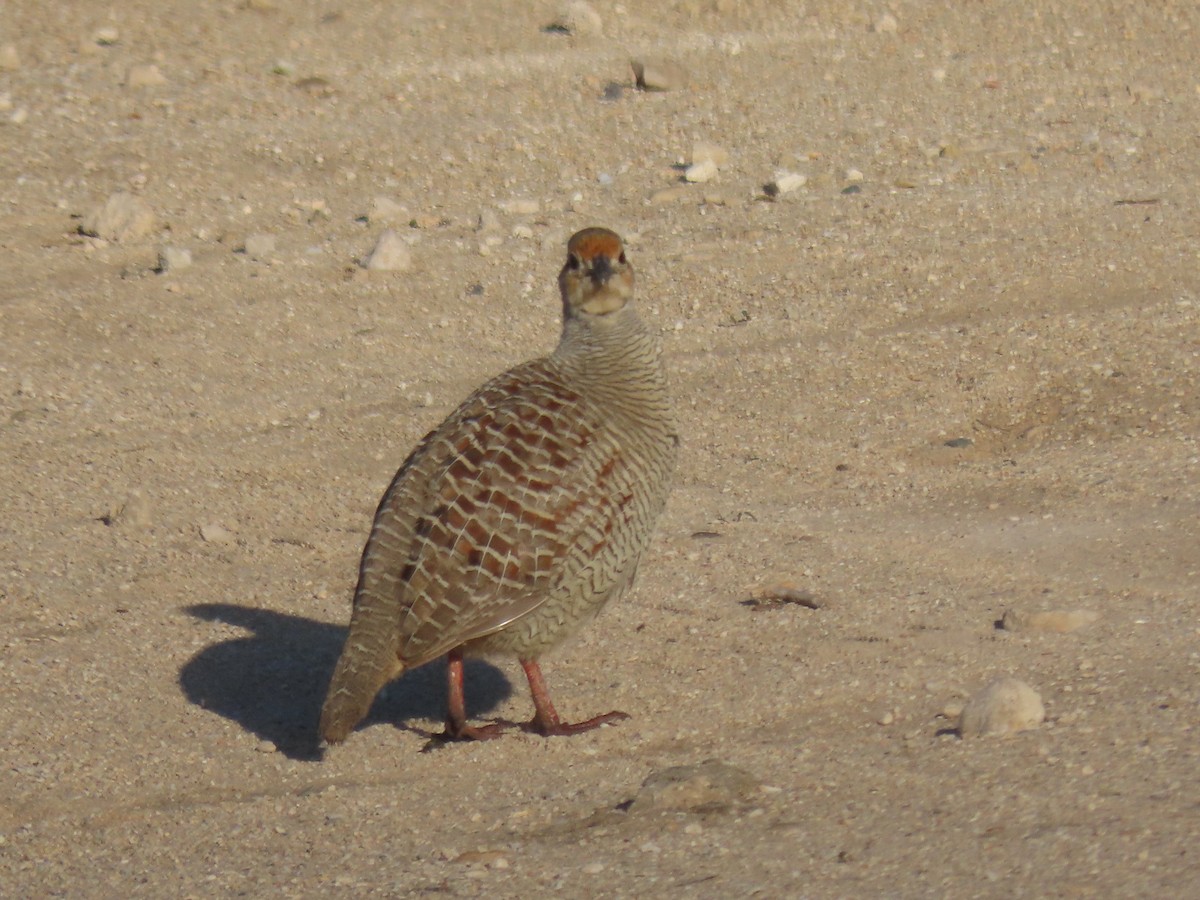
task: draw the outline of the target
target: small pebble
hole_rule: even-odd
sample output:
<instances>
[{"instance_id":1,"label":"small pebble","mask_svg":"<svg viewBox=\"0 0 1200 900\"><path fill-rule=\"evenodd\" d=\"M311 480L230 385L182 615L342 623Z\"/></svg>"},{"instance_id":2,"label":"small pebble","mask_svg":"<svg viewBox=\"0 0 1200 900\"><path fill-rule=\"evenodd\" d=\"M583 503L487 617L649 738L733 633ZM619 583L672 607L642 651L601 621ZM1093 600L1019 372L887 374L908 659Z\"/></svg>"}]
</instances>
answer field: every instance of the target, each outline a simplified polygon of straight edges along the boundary
<instances>
[{"instance_id":1,"label":"small pebble","mask_svg":"<svg viewBox=\"0 0 1200 900\"><path fill-rule=\"evenodd\" d=\"M685 199L688 196L687 189L681 186L675 186L658 190L651 195L650 202L654 205L665 205L678 202Z\"/></svg>"},{"instance_id":2,"label":"small pebble","mask_svg":"<svg viewBox=\"0 0 1200 900\"><path fill-rule=\"evenodd\" d=\"M776 172L771 183L775 186L776 194L784 194L792 192L804 186L807 182L807 177L801 174L785 171Z\"/></svg>"},{"instance_id":3,"label":"small pebble","mask_svg":"<svg viewBox=\"0 0 1200 900\"><path fill-rule=\"evenodd\" d=\"M17 71L21 66L20 56L15 45L10 43L0 46L0 70L9 71Z\"/></svg>"},{"instance_id":4,"label":"small pebble","mask_svg":"<svg viewBox=\"0 0 1200 900\"><path fill-rule=\"evenodd\" d=\"M1041 699L1035 690L1023 681L1013 677L1002 677L994 680L967 701L959 718L959 733L963 737L1012 734L1037 727L1045 718L1045 710Z\"/></svg>"},{"instance_id":5,"label":"small pebble","mask_svg":"<svg viewBox=\"0 0 1200 900\"><path fill-rule=\"evenodd\" d=\"M702 141L698 141L693 144L690 161L693 166L709 161L718 167L724 166L729 161L729 154L727 150L713 143Z\"/></svg>"},{"instance_id":6,"label":"small pebble","mask_svg":"<svg viewBox=\"0 0 1200 900\"><path fill-rule=\"evenodd\" d=\"M452 862L471 865L482 865L497 868L508 868L508 863L502 850L479 850L477 851L466 851L453 858Z\"/></svg>"},{"instance_id":7,"label":"small pebble","mask_svg":"<svg viewBox=\"0 0 1200 900\"><path fill-rule=\"evenodd\" d=\"M92 39L95 44L102 46L110 46L118 43L120 38L119 31L116 27L110 26L106 26L97 29L93 34Z\"/></svg>"},{"instance_id":8,"label":"small pebble","mask_svg":"<svg viewBox=\"0 0 1200 900\"><path fill-rule=\"evenodd\" d=\"M885 13L873 22L873 29L876 33L889 34L894 34L898 32L899 25L897 19L889 13Z\"/></svg>"},{"instance_id":9,"label":"small pebble","mask_svg":"<svg viewBox=\"0 0 1200 900\"><path fill-rule=\"evenodd\" d=\"M274 235L267 233L255 233L246 237L242 247L243 252L248 258L258 261L267 261L276 251L276 239Z\"/></svg>"},{"instance_id":10,"label":"small pebble","mask_svg":"<svg viewBox=\"0 0 1200 900\"><path fill-rule=\"evenodd\" d=\"M223 545L233 544L235 541L235 535L223 526L215 523L212 523L200 526L200 536L205 542Z\"/></svg>"},{"instance_id":11,"label":"small pebble","mask_svg":"<svg viewBox=\"0 0 1200 900\"><path fill-rule=\"evenodd\" d=\"M636 811L649 809L683 811L718 805L729 806L758 794L762 783L746 770L727 764L715 759L710 759L701 764L676 766L654 771L644 781L630 808Z\"/></svg>"},{"instance_id":12,"label":"small pebble","mask_svg":"<svg viewBox=\"0 0 1200 900\"><path fill-rule=\"evenodd\" d=\"M687 168L684 174L684 179L690 183L704 183L709 181L718 174L718 165L711 159L704 159L703 161L692 165Z\"/></svg>"},{"instance_id":13,"label":"small pebble","mask_svg":"<svg viewBox=\"0 0 1200 900\"><path fill-rule=\"evenodd\" d=\"M537 215L540 211L540 204L537 200L517 198L502 202L499 205L502 210L511 215Z\"/></svg>"},{"instance_id":14,"label":"small pebble","mask_svg":"<svg viewBox=\"0 0 1200 900\"><path fill-rule=\"evenodd\" d=\"M655 57L630 60L637 87L641 90L659 92L678 90L686 86L689 80L688 72L683 66L672 60Z\"/></svg>"},{"instance_id":15,"label":"small pebble","mask_svg":"<svg viewBox=\"0 0 1200 900\"><path fill-rule=\"evenodd\" d=\"M863 182L865 178L864 174L859 170L855 168L846 169L845 176L846 181L851 184L857 184Z\"/></svg>"},{"instance_id":16,"label":"small pebble","mask_svg":"<svg viewBox=\"0 0 1200 900\"><path fill-rule=\"evenodd\" d=\"M1001 622L1002 628L1007 631L1066 633L1072 632L1091 624L1099 619L1099 613L1091 610L1057 610L1031 613L1010 609L1005 612Z\"/></svg>"},{"instance_id":17,"label":"small pebble","mask_svg":"<svg viewBox=\"0 0 1200 900\"><path fill-rule=\"evenodd\" d=\"M192 255L189 249L167 246L160 249L159 254L157 271L163 274L184 269L192 265Z\"/></svg>"},{"instance_id":18,"label":"small pebble","mask_svg":"<svg viewBox=\"0 0 1200 900\"><path fill-rule=\"evenodd\" d=\"M143 530L149 527L152 523L153 518L151 506L148 500L141 491L134 489L128 496L119 508L110 517L111 524Z\"/></svg>"},{"instance_id":19,"label":"small pebble","mask_svg":"<svg viewBox=\"0 0 1200 900\"><path fill-rule=\"evenodd\" d=\"M372 271L406 271L412 267L412 261L411 250L400 234L392 230L387 230L381 234L374 249L366 260L365 268Z\"/></svg>"},{"instance_id":20,"label":"small pebble","mask_svg":"<svg viewBox=\"0 0 1200 900\"><path fill-rule=\"evenodd\" d=\"M411 219L411 213L405 206L386 196L375 196L367 215L368 221L373 225L386 225L390 226L407 224Z\"/></svg>"},{"instance_id":21,"label":"small pebble","mask_svg":"<svg viewBox=\"0 0 1200 900\"><path fill-rule=\"evenodd\" d=\"M137 88L154 87L167 84L167 80L155 64L132 65L129 69L125 81L126 87Z\"/></svg>"},{"instance_id":22,"label":"small pebble","mask_svg":"<svg viewBox=\"0 0 1200 900\"><path fill-rule=\"evenodd\" d=\"M494 210L486 207L480 211L477 222L476 230L480 232L485 232L498 230L500 226L500 221L498 216Z\"/></svg>"},{"instance_id":23,"label":"small pebble","mask_svg":"<svg viewBox=\"0 0 1200 900\"><path fill-rule=\"evenodd\" d=\"M156 226L156 218L153 211L145 201L128 192L117 192L108 197L102 205L94 209L84 217L79 229L83 234L115 242L132 241L150 234Z\"/></svg>"},{"instance_id":24,"label":"small pebble","mask_svg":"<svg viewBox=\"0 0 1200 900\"><path fill-rule=\"evenodd\" d=\"M600 862L592 862L583 866L582 871L586 874L593 875L601 873L605 869L605 865Z\"/></svg>"},{"instance_id":25,"label":"small pebble","mask_svg":"<svg viewBox=\"0 0 1200 900\"><path fill-rule=\"evenodd\" d=\"M552 29L579 36L596 36L603 34L603 21L600 15L592 5L584 0L567 0L562 5L559 12L551 26Z\"/></svg>"}]
</instances>

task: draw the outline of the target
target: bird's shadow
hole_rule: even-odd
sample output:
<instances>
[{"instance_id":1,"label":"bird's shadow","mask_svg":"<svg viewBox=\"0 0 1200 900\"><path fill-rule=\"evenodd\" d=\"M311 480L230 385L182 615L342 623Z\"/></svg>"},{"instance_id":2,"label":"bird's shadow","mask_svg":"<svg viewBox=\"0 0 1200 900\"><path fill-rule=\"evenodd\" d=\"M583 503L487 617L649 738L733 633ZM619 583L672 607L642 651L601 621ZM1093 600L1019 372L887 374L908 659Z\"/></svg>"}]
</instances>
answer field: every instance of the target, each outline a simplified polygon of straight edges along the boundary
<instances>
[{"instance_id":1,"label":"bird's shadow","mask_svg":"<svg viewBox=\"0 0 1200 900\"><path fill-rule=\"evenodd\" d=\"M272 743L291 759L317 760L321 755L317 724L325 691L346 635L346 628L292 615L237 604L211 603L188 606L185 611L198 619L234 625L251 633L245 636L222 641L202 649L181 668L179 680L182 691L192 703L230 719L257 736ZM444 659L413 671L382 689L362 727L375 722L415 730L408 720L423 719L442 720L446 709L446 675ZM469 712L474 716L494 710L513 693L511 684L500 670L482 659L467 659L464 677L469 689Z\"/></svg>"}]
</instances>

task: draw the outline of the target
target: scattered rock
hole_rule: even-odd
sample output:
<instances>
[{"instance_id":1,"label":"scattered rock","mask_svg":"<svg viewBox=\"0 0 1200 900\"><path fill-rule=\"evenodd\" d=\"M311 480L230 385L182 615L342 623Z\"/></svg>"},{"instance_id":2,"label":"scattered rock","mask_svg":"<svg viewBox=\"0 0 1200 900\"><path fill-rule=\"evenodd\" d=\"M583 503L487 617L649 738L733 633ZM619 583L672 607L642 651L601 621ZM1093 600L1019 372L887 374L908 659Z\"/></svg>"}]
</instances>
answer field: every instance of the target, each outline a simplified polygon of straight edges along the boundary
<instances>
[{"instance_id":1,"label":"scattered rock","mask_svg":"<svg viewBox=\"0 0 1200 900\"><path fill-rule=\"evenodd\" d=\"M21 66L20 56L15 45L10 43L0 46L0 70L7 71L17 71Z\"/></svg>"},{"instance_id":2,"label":"scattered rock","mask_svg":"<svg viewBox=\"0 0 1200 900\"><path fill-rule=\"evenodd\" d=\"M234 534L223 526L215 523L212 523L200 526L200 536L205 542L222 545L234 544L236 539Z\"/></svg>"},{"instance_id":3,"label":"scattered rock","mask_svg":"<svg viewBox=\"0 0 1200 900\"><path fill-rule=\"evenodd\" d=\"M374 248L365 263L365 268L372 271L406 271L411 268L412 263L411 250L400 234L393 230L387 230L381 234Z\"/></svg>"},{"instance_id":4,"label":"scattered rock","mask_svg":"<svg viewBox=\"0 0 1200 900\"><path fill-rule=\"evenodd\" d=\"M156 87L167 84L167 80L155 64L142 64L129 67L125 81L125 86L132 88Z\"/></svg>"},{"instance_id":5,"label":"scattered rock","mask_svg":"<svg viewBox=\"0 0 1200 900\"><path fill-rule=\"evenodd\" d=\"M491 850L466 851L453 858L451 862L468 865L481 865L496 868L508 868L508 863L504 851L495 849Z\"/></svg>"},{"instance_id":6,"label":"scattered rock","mask_svg":"<svg viewBox=\"0 0 1200 900\"><path fill-rule=\"evenodd\" d=\"M678 202L686 199L688 195L687 189L681 186L675 186L668 188L660 189L652 194L649 199L653 205L665 205Z\"/></svg>"},{"instance_id":7,"label":"scattered rock","mask_svg":"<svg viewBox=\"0 0 1200 900\"><path fill-rule=\"evenodd\" d=\"M267 261L276 251L276 239L274 235L267 233L255 233L246 237L241 249L248 258L258 261Z\"/></svg>"},{"instance_id":8,"label":"scattered rock","mask_svg":"<svg viewBox=\"0 0 1200 900\"><path fill-rule=\"evenodd\" d=\"M371 207L367 215L368 221L373 225L400 225L407 224L411 219L411 213L406 207L394 200L385 196L375 196L372 201Z\"/></svg>"},{"instance_id":9,"label":"scattered rock","mask_svg":"<svg viewBox=\"0 0 1200 900\"><path fill-rule=\"evenodd\" d=\"M763 186L764 193L768 196L773 197L792 192L807 184L807 176L800 174L782 170L775 173L772 180Z\"/></svg>"},{"instance_id":10,"label":"scattered rock","mask_svg":"<svg viewBox=\"0 0 1200 900\"><path fill-rule=\"evenodd\" d=\"M690 166L685 170L684 179L690 183L704 183L709 181L718 174L718 166L712 159L704 159L703 161Z\"/></svg>"},{"instance_id":11,"label":"scattered rock","mask_svg":"<svg viewBox=\"0 0 1200 900\"><path fill-rule=\"evenodd\" d=\"M585 0L567 0L562 5L559 12L549 30L581 36L597 36L603 34L603 20L593 6Z\"/></svg>"},{"instance_id":12,"label":"scattered rock","mask_svg":"<svg viewBox=\"0 0 1200 900\"><path fill-rule=\"evenodd\" d=\"M500 209L511 215L537 215L540 211L540 204L537 200L517 198L501 202L499 205Z\"/></svg>"},{"instance_id":13,"label":"scattered rock","mask_svg":"<svg viewBox=\"0 0 1200 900\"><path fill-rule=\"evenodd\" d=\"M93 34L92 39L94 43L100 46L111 46L117 44L120 38L119 31L115 26L106 26L97 29Z\"/></svg>"},{"instance_id":14,"label":"scattered rock","mask_svg":"<svg viewBox=\"0 0 1200 900\"><path fill-rule=\"evenodd\" d=\"M149 527L152 523L152 511L149 501L140 490L133 490L119 507L103 519L108 524L114 526L130 527L143 530Z\"/></svg>"},{"instance_id":15,"label":"scattered rock","mask_svg":"<svg viewBox=\"0 0 1200 900\"><path fill-rule=\"evenodd\" d=\"M944 441L944 446L950 448L961 449L971 447L973 443L972 439L964 437L957 438L954 438Z\"/></svg>"},{"instance_id":16,"label":"scattered rock","mask_svg":"<svg viewBox=\"0 0 1200 900\"><path fill-rule=\"evenodd\" d=\"M1006 676L994 680L967 701L962 710L959 722L959 732L962 737L1011 734L1037 727L1045 718L1045 710L1041 698L1035 690L1023 681L1013 677Z\"/></svg>"},{"instance_id":17,"label":"scattered rock","mask_svg":"<svg viewBox=\"0 0 1200 900\"><path fill-rule=\"evenodd\" d=\"M864 174L859 170L855 168L848 168L845 173L845 179L850 184L859 184L863 182L865 178Z\"/></svg>"},{"instance_id":18,"label":"scattered rock","mask_svg":"<svg viewBox=\"0 0 1200 900\"><path fill-rule=\"evenodd\" d=\"M656 91L660 92L678 90L686 86L689 80L688 72L683 66L672 60L655 57L644 58L631 60L631 65L635 78L635 82L638 88L645 91Z\"/></svg>"},{"instance_id":19,"label":"scattered rock","mask_svg":"<svg viewBox=\"0 0 1200 900\"><path fill-rule=\"evenodd\" d=\"M872 26L872 30L877 33L888 34L896 34L899 28L898 21L891 13L885 13L875 20Z\"/></svg>"},{"instance_id":20,"label":"scattered rock","mask_svg":"<svg viewBox=\"0 0 1200 900\"><path fill-rule=\"evenodd\" d=\"M646 778L629 808L633 811L657 810L688 811L702 811L726 808L744 803L760 791L762 783L747 771L713 758L697 765L677 766L654 771Z\"/></svg>"},{"instance_id":21,"label":"scattered rock","mask_svg":"<svg viewBox=\"0 0 1200 900\"><path fill-rule=\"evenodd\" d=\"M1100 616L1098 612L1089 610L1056 610L1031 613L1013 609L1009 609L1005 612L1001 621L1002 628L1007 631L1066 633L1072 632L1091 624L1098 620Z\"/></svg>"},{"instance_id":22,"label":"scattered rock","mask_svg":"<svg viewBox=\"0 0 1200 900\"><path fill-rule=\"evenodd\" d=\"M123 191L112 194L101 206L94 209L85 216L79 228L81 233L114 242L132 241L146 236L156 228L156 218L153 211L147 203L134 195Z\"/></svg>"},{"instance_id":23,"label":"scattered rock","mask_svg":"<svg viewBox=\"0 0 1200 900\"><path fill-rule=\"evenodd\" d=\"M725 165L729 159L728 151L717 145L703 141L698 141L693 144L691 155L691 165L698 165L710 160L718 168Z\"/></svg>"},{"instance_id":24,"label":"scattered rock","mask_svg":"<svg viewBox=\"0 0 1200 900\"><path fill-rule=\"evenodd\" d=\"M314 97L328 97L338 93L336 89L326 78L314 75L301 78L293 82L293 87L302 92Z\"/></svg>"},{"instance_id":25,"label":"scattered rock","mask_svg":"<svg viewBox=\"0 0 1200 900\"><path fill-rule=\"evenodd\" d=\"M159 250L158 266L157 271L163 274L184 269L192 265L193 260L190 250L171 246L165 246Z\"/></svg>"}]
</instances>

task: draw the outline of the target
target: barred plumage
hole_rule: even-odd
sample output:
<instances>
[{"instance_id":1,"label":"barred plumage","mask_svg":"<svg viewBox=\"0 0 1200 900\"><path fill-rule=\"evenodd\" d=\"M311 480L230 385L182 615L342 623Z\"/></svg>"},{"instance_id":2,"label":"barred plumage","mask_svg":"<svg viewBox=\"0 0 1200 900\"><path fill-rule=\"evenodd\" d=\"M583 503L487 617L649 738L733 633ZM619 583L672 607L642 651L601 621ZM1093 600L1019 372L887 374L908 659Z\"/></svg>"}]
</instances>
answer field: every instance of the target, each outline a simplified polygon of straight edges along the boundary
<instances>
[{"instance_id":1,"label":"barred plumage","mask_svg":"<svg viewBox=\"0 0 1200 900\"><path fill-rule=\"evenodd\" d=\"M615 712L572 725L558 721L536 659L595 615L628 587L668 494L678 440L656 341L632 309L633 273L618 235L605 229L591 227L573 235L559 280L563 301L563 333L554 354L514 368L483 385L412 451L381 501L362 559L349 633L321 714L320 735L328 742L342 741L366 714L376 694L391 678L449 653L450 703L446 737L489 738L498 728L467 726L462 693L462 653L471 651L515 653L528 675L536 711L531 727L543 734L574 733L622 716Z\"/></svg>"}]
</instances>

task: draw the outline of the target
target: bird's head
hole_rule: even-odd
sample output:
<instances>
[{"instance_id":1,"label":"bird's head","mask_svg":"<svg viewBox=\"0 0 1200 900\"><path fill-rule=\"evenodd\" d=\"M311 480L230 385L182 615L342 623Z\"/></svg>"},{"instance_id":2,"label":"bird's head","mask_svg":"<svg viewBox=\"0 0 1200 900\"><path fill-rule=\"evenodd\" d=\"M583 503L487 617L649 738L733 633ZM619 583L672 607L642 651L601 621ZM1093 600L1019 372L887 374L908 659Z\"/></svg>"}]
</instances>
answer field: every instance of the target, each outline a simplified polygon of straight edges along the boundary
<instances>
[{"instance_id":1,"label":"bird's head","mask_svg":"<svg viewBox=\"0 0 1200 900\"><path fill-rule=\"evenodd\" d=\"M559 283L567 316L605 316L621 310L633 296L634 276L632 267L627 260L621 238L611 230L593 226L573 234L568 243L566 263L560 273Z\"/></svg>"}]
</instances>

